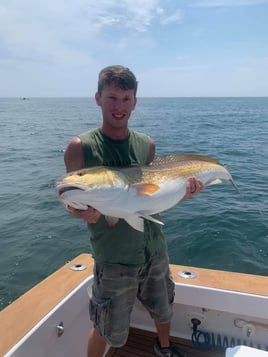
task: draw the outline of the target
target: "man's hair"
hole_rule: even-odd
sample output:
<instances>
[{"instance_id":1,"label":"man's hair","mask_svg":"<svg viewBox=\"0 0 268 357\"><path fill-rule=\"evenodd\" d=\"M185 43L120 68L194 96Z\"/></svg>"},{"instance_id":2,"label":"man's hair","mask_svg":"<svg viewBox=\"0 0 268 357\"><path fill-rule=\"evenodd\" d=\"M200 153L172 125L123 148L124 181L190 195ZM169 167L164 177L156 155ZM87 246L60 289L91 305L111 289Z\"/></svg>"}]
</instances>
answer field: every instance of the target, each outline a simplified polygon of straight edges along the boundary
<instances>
[{"instance_id":1,"label":"man's hair","mask_svg":"<svg viewBox=\"0 0 268 357\"><path fill-rule=\"evenodd\" d=\"M133 89L136 97L138 83L135 76L129 69L129 68L119 65L112 65L114 66L110 66L103 68L99 74L98 85L98 93L101 94L102 90L107 86L112 84L119 88L123 90L129 90Z\"/></svg>"}]
</instances>

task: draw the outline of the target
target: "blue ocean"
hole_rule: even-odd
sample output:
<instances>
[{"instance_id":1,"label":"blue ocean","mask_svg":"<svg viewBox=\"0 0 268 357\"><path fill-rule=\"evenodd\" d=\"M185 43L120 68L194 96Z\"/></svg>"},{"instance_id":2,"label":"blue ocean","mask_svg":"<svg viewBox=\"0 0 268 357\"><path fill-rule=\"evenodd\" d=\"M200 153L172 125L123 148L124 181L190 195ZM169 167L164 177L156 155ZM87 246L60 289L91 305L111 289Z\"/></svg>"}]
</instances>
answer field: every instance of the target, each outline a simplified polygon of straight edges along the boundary
<instances>
[{"instance_id":1,"label":"blue ocean","mask_svg":"<svg viewBox=\"0 0 268 357\"><path fill-rule=\"evenodd\" d=\"M137 107L130 120L130 127L149 135L156 140L158 156L176 153L194 153L213 157L227 165L241 193L238 194L228 182L207 188L197 196L181 203L162 214L163 228L167 241L171 263L263 275L268 275L268 98L139 98ZM65 148L71 137L101 125L101 113L92 98L0 98L0 252L0 310L27 290L61 266L81 253L90 252L89 234L84 223L68 214L55 197L55 181L65 173L63 158Z\"/></svg>"}]
</instances>

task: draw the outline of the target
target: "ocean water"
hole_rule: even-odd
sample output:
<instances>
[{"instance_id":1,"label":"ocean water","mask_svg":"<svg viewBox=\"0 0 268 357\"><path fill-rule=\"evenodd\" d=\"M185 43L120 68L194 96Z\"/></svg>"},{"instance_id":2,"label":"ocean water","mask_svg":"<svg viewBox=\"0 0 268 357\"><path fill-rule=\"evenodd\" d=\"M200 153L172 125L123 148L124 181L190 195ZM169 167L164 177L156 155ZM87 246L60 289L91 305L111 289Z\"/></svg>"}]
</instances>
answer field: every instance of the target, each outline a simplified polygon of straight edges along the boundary
<instances>
[{"instance_id":1,"label":"ocean water","mask_svg":"<svg viewBox=\"0 0 268 357\"><path fill-rule=\"evenodd\" d=\"M240 191L239 195L229 183L210 187L192 199L183 202L162 214L171 263L264 275L268 274L268 98L140 98L136 109L130 121L130 127L148 134L157 141L157 156L178 153L195 153L214 157L227 164ZM0 252L0 310L31 287L61 266L81 253L90 252L89 234L84 223L68 214L56 199L54 188L55 182L65 171L63 156L66 145L73 136L100 125L101 117L100 112L93 99L79 98L31 98L24 100L17 98L0 98Z\"/></svg>"}]
</instances>

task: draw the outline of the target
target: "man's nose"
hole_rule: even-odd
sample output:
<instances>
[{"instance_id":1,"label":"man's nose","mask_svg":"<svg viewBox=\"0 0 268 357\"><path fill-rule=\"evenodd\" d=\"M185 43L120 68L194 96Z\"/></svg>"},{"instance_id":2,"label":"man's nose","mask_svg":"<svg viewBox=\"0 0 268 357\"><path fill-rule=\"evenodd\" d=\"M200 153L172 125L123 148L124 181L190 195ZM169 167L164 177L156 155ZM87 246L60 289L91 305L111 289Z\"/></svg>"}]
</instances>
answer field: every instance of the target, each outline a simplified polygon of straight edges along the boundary
<instances>
[{"instance_id":1,"label":"man's nose","mask_svg":"<svg viewBox=\"0 0 268 357\"><path fill-rule=\"evenodd\" d=\"M124 107L124 101L120 99L117 99L114 104L115 104L115 108L118 110L122 110Z\"/></svg>"}]
</instances>

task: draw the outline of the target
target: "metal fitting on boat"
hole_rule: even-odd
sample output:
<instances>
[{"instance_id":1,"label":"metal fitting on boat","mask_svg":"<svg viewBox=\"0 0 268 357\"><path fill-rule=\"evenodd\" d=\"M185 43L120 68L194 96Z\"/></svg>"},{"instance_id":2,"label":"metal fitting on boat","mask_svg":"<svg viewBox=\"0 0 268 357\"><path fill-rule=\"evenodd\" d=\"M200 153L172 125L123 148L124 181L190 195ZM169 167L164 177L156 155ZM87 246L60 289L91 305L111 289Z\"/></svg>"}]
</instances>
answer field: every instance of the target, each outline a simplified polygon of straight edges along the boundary
<instances>
[{"instance_id":1,"label":"metal fitting on boat","mask_svg":"<svg viewBox=\"0 0 268 357\"><path fill-rule=\"evenodd\" d=\"M75 264L71 266L70 269L74 271L82 271L88 268L87 267L85 264Z\"/></svg>"},{"instance_id":2,"label":"metal fitting on boat","mask_svg":"<svg viewBox=\"0 0 268 357\"><path fill-rule=\"evenodd\" d=\"M57 336L60 337L63 335L64 331L64 327L63 322L60 322L56 327Z\"/></svg>"},{"instance_id":3,"label":"metal fitting on boat","mask_svg":"<svg viewBox=\"0 0 268 357\"><path fill-rule=\"evenodd\" d=\"M188 271L182 270L184 271L179 271L178 274L180 277L187 279L191 279L196 278L197 274L194 272Z\"/></svg>"}]
</instances>

